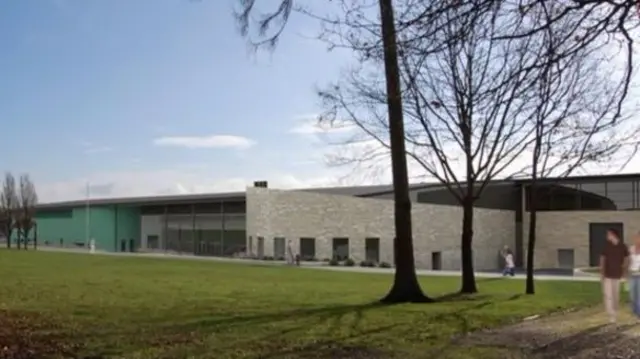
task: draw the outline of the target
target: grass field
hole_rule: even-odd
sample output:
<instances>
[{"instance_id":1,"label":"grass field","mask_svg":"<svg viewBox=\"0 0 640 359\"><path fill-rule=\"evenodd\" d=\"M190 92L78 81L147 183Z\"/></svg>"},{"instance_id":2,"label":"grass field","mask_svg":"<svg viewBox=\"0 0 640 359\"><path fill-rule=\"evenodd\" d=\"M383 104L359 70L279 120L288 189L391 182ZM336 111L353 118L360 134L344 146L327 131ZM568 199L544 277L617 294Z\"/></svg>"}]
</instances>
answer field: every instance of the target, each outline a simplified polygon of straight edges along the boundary
<instances>
[{"instance_id":1,"label":"grass field","mask_svg":"<svg viewBox=\"0 0 640 359\"><path fill-rule=\"evenodd\" d=\"M62 356L78 358L217 358L327 358L477 358L495 358L489 348L464 348L451 344L451 339L462 333L507 323L530 315L592 304L599 299L597 283L539 281L537 296L520 296L524 284L521 280L499 279L479 279L480 295L468 298L453 297L435 304L381 306L374 303L389 289L392 277L384 274L344 273L300 268L194 261L0 250L0 358L10 358L13 352L32 353L22 359ZM420 279L424 290L433 297L443 296L458 289L459 278L427 277Z\"/></svg>"}]
</instances>

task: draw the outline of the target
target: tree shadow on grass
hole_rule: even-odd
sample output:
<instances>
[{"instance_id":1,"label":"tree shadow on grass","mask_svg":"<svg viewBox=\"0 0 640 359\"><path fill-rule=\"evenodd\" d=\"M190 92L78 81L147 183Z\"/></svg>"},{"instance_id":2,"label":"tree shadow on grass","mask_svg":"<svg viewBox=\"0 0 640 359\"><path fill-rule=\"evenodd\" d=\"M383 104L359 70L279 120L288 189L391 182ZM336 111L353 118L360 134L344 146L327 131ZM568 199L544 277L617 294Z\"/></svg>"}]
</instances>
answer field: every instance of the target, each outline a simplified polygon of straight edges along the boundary
<instances>
[{"instance_id":1,"label":"tree shadow on grass","mask_svg":"<svg viewBox=\"0 0 640 359\"><path fill-rule=\"evenodd\" d=\"M377 301L371 303L348 305L336 305L310 308L296 309L288 311L262 313L254 315L242 315L217 318L208 318L200 319L177 325L173 324L169 326L172 329L180 330L201 329L215 331L218 329L227 329L240 326L248 326L295 320L299 318L319 318L320 320L330 318L339 318L349 314L354 314L358 322L364 312L375 309L395 306L392 304L383 304Z\"/></svg>"}]
</instances>

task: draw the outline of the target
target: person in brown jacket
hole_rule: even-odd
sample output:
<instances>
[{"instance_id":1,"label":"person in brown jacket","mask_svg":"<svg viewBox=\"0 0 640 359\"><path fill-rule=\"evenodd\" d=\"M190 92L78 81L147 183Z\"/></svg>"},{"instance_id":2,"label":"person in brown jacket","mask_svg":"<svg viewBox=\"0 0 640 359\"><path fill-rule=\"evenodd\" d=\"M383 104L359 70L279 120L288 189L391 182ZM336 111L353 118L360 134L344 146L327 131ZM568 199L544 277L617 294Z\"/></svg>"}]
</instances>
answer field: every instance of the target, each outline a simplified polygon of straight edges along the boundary
<instances>
[{"instance_id":1,"label":"person in brown jacket","mask_svg":"<svg viewBox=\"0 0 640 359\"><path fill-rule=\"evenodd\" d=\"M606 235L606 240L604 248L600 258L600 269L603 297L605 309L612 323L616 322L617 310L619 303L620 282L622 278L626 277L628 267L629 253L627 246L622 241L620 235L616 229L608 229Z\"/></svg>"}]
</instances>

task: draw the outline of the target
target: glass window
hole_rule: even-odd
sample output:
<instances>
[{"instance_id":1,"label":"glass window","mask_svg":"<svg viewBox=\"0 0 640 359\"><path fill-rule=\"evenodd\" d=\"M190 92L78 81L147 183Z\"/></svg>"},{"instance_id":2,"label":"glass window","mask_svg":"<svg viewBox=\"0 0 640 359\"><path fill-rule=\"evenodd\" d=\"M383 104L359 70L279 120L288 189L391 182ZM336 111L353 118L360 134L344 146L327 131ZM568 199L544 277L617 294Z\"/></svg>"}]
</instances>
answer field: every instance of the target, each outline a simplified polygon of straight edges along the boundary
<instances>
[{"instance_id":1,"label":"glass window","mask_svg":"<svg viewBox=\"0 0 640 359\"><path fill-rule=\"evenodd\" d=\"M562 211L571 210L578 210L580 207L580 193L576 184L557 184L547 186L549 199L550 210Z\"/></svg>"},{"instance_id":2,"label":"glass window","mask_svg":"<svg viewBox=\"0 0 640 359\"><path fill-rule=\"evenodd\" d=\"M276 260L284 260L285 258L285 242L286 242L285 238L281 237L275 237L274 240L273 244L274 246L273 251L273 255Z\"/></svg>"},{"instance_id":3,"label":"glass window","mask_svg":"<svg viewBox=\"0 0 640 359\"><path fill-rule=\"evenodd\" d=\"M303 260L306 260L315 259L315 254L316 250L315 247L315 238L305 237L301 238L300 239L300 255Z\"/></svg>"},{"instance_id":4,"label":"glass window","mask_svg":"<svg viewBox=\"0 0 640 359\"><path fill-rule=\"evenodd\" d=\"M606 190L607 190L607 198L612 201L615 205L616 209L621 210L625 210L634 208L634 183L629 181L624 181L622 182L608 182Z\"/></svg>"},{"instance_id":5,"label":"glass window","mask_svg":"<svg viewBox=\"0 0 640 359\"><path fill-rule=\"evenodd\" d=\"M349 239L347 238L333 238L333 258L339 260L345 260L349 258Z\"/></svg>"},{"instance_id":6,"label":"glass window","mask_svg":"<svg viewBox=\"0 0 640 359\"><path fill-rule=\"evenodd\" d=\"M379 262L380 254L380 249L379 251L380 243L380 239L378 238L366 238L365 243L365 252L366 260L371 262L378 263Z\"/></svg>"},{"instance_id":7,"label":"glass window","mask_svg":"<svg viewBox=\"0 0 640 359\"><path fill-rule=\"evenodd\" d=\"M147 238L147 249L159 249L159 236L157 235L148 235Z\"/></svg>"},{"instance_id":8,"label":"glass window","mask_svg":"<svg viewBox=\"0 0 640 359\"><path fill-rule=\"evenodd\" d=\"M584 183L580 184L580 192L581 210L615 210L616 208L615 203L607 197L607 184L604 182L596 182L592 183Z\"/></svg>"}]
</instances>

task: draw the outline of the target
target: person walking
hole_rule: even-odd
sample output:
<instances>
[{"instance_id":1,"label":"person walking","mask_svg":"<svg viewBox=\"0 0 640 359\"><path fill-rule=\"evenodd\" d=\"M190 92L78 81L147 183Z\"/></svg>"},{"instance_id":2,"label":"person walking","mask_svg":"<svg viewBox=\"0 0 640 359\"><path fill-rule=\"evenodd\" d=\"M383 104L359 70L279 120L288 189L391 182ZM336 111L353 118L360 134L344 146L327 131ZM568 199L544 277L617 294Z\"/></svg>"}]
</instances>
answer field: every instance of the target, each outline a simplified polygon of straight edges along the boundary
<instances>
[{"instance_id":1,"label":"person walking","mask_svg":"<svg viewBox=\"0 0 640 359\"><path fill-rule=\"evenodd\" d=\"M503 271L503 276L505 276L509 275L513 277L515 274L515 266L513 252L507 247L504 251L503 257L504 256L505 265Z\"/></svg>"},{"instance_id":2,"label":"person walking","mask_svg":"<svg viewBox=\"0 0 640 359\"><path fill-rule=\"evenodd\" d=\"M604 304L605 310L609 317L611 323L616 323L617 311L619 304L620 280L626 276L629 265L629 251L627 246L622 243L621 237L617 230L612 228L607 230L605 245L600 257L600 270Z\"/></svg>"},{"instance_id":3,"label":"person walking","mask_svg":"<svg viewBox=\"0 0 640 359\"><path fill-rule=\"evenodd\" d=\"M287 249L286 258L287 264L292 265L294 264L294 256L292 246L292 241L290 240L288 240L287 245Z\"/></svg>"},{"instance_id":4,"label":"person walking","mask_svg":"<svg viewBox=\"0 0 640 359\"><path fill-rule=\"evenodd\" d=\"M629 256L629 275L627 281L630 297L630 301L632 312L638 317L640 317L640 233L637 233L634 238L634 243L629 248L630 255Z\"/></svg>"}]
</instances>

